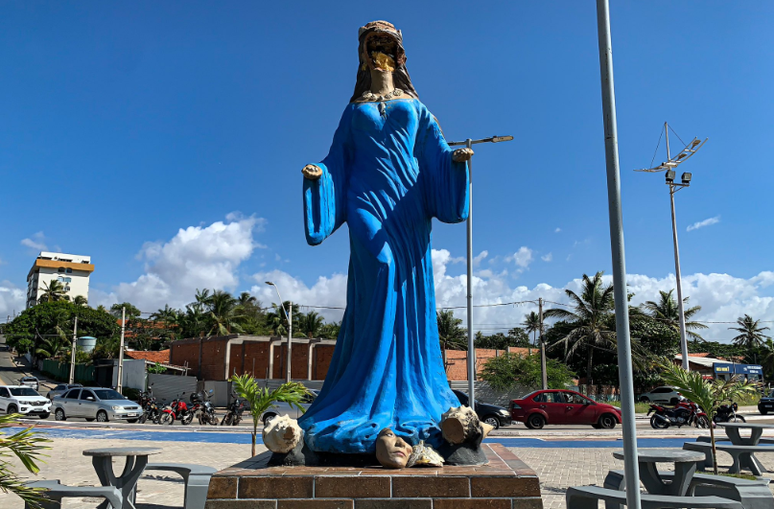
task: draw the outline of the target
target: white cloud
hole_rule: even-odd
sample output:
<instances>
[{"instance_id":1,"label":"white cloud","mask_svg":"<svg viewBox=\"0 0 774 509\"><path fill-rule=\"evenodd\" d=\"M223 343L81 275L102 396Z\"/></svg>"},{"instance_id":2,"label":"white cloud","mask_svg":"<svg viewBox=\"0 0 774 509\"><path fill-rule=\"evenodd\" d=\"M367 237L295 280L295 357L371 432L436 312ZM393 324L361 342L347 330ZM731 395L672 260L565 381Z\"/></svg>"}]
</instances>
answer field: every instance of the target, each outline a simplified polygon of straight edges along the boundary
<instances>
[{"instance_id":1,"label":"white cloud","mask_svg":"<svg viewBox=\"0 0 774 509\"><path fill-rule=\"evenodd\" d=\"M532 250L525 246L521 247L512 255L506 258L506 261L513 261L521 270L526 269L533 260L533 250Z\"/></svg>"},{"instance_id":2,"label":"white cloud","mask_svg":"<svg viewBox=\"0 0 774 509\"><path fill-rule=\"evenodd\" d=\"M28 247L36 251L47 251L47 246L45 242L45 238L44 233L41 231L32 235L30 238L26 238L21 241L21 245Z\"/></svg>"},{"instance_id":3,"label":"white cloud","mask_svg":"<svg viewBox=\"0 0 774 509\"><path fill-rule=\"evenodd\" d=\"M708 226L716 224L720 221L720 215L714 217L703 220L692 224L687 227L686 231L690 232L691 231Z\"/></svg>"},{"instance_id":4,"label":"white cloud","mask_svg":"<svg viewBox=\"0 0 774 509\"><path fill-rule=\"evenodd\" d=\"M541 260L542 260L545 262L551 262L553 258L553 257L552 253L548 253L548 254L541 256Z\"/></svg>"},{"instance_id":5,"label":"white cloud","mask_svg":"<svg viewBox=\"0 0 774 509\"><path fill-rule=\"evenodd\" d=\"M555 233L559 233L563 230L562 229L558 227L554 230Z\"/></svg>"},{"instance_id":6,"label":"white cloud","mask_svg":"<svg viewBox=\"0 0 774 509\"><path fill-rule=\"evenodd\" d=\"M489 254L487 250L483 250L479 255L475 256L473 260L473 264L474 266L478 266L484 259L488 257L488 253Z\"/></svg>"},{"instance_id":7,"label":"white cloud","mask_svg":"<svg viewBox=\"0 0 774 509\"><path fill-rule=\"evenodd\" d=\"M120 283L111 293L95 292L91 300L94 305L128 301L144 311L154 311L168 304L173 307L182 307L193 300L196 288L222 289L235 290L239 281L237 270L239 265L250 257L257 246L253 238L253 232L262 230L265 223L264 219L253 217L244 217L236 213L227 215L226 222L217 221L208 226L190 226L179 230L176 235L166 242L146 242L138 254L139 259L145 260L145 273L132 283Z\"/></svg>"},{"instance_id":8,"label":"white cloud","mask_svg":"<svg viewBox=\"0 0 774 509\"><path fill-rule=\"evenodd\" d=\"M347 285L347 276L343 274L334 274L329 277L320 276L311 288L284 271L275 270L268 272L258 272L251 277L257 284L251 287L250 292L265 306L278 302L277 293L274 287L265 284L266 280L273 282L279 290L283 300L292 302L296 305L313 307L301 307L302 312L316 311L328 321L340 321L343 314L343 309L346 303ZM343 308L341 309L325 309L327 308Z\"/></svg>"},{"instance_id":9,"label":"white cloud","mask_svg":"<svg viewBox=\"0 0 774 509\"><path fill-rule=\"evenodd\" d=\"M582 282L580 278L571 280L561 287L539 284L533 287L513 286L507 271L480 270L475 273L472 281L474 306L497 304L501 305L474 308L474 329L489 334L503 332L520 325L527 313L537 310L537 298L544 298L546 310L556 306L550 302L568 304L565 289L579 293ZM727 274L694 274L683 277L683 294L690 297L689 304L703 306L694 319L704 322L733 322L745 313L763 321L774 321L774 298L765 293L768 284L774 277L771 272L763 272L749 279L734 277ZM274 271L254 275L257 284L250 291L265 304L277 301L274 289L263 284L266 279L275 282L281 290L283 299L306 305L340 307L345 305L346 275L340 274L320 278L310 287L286 272ZM466 295L467 279L464 267L455 266L456 259L444 248L433 252L436 301L438 308L454 308L456 317L466 320ZM658 300L658 290L667 291L675 287L674 276L670 275L661 278L631 273L627 278L630 291L635 293L631 304L638 305L647 300ZM705 339L727 342L734 336L728 329L732 324L708 323L709 329L700 332ZM318 309L329 320L341 320L342 311ZM611 275L604 275L605 284L612 281Z\"/></svg>"},{"instance_id":10,"label":"white cloud","mask_svg":"<svg viewBox=\"0 0 774 509\"><path fill-rule=\"evenodd\" d=\"M0 323L5 322L9 316L13 316L13 314L22 312L26 306L26 291L19 288L9 281L0 281Z\"/></svg>"}]
</instances>

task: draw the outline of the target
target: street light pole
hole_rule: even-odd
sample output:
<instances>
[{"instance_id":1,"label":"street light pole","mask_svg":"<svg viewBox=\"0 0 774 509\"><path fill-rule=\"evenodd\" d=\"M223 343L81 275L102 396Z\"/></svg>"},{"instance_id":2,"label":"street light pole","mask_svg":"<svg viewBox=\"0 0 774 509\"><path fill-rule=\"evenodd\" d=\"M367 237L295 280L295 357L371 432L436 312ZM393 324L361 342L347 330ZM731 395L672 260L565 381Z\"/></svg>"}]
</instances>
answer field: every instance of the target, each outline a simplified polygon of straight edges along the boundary
<instances>
[{"instance_id":1,"label":"street light pole","mask_svg":"<svg viewBox=\"0 0 774 509\"><path fill-rule=\"evenodd\" d=\"M687 338L682 290L676 219L674 199L674 193L685 187L689 187L693 174L686 172L681 175L681 183L675 183L675 169L693 155L706 143L707 139L703 141L695 138L673 158L671 154L669 143L669 127L666 121L664 126L667 160L654 168L634 170L644 172L657 172L666 171L665 178L665 183L669 186L673 241L678 309L678 315L683 369L689 371Z\"/></svg>"},{"instance_id":2,"label":"street light pole","mask_svg":"<svg viewBox=\"0 0 774 509\"><path fill-rule=\"evenodd\" d=\"M467 161L469 177L468 202L467 237L467 320L468 349L467 362L468 391L469 407L475 409L475 386L476 368L475 351L473 331L472 308L473 247L472 245L473 239L473 209L472 205L473 197L473 189L472 158ZM493 136L489 138L474 140L468 139L464 142L454 142L448 143L449 147L464 145L468 148L471 148L473 144L488 143L495 143L513 140L513 136Z\"/></svg>"},{"instance_id":3,"label":"street light pole","mask_svg":"<svg viewBox=\"0 0 774 509\"><path fill-rule=\"evenodd\" d=\"M681 275L679 255L675 208L674 194L678 189L674 182L667 179L667 183L669 187L674 252L675 270L679 320L679 325L682 360L682 366L686 371L690 370L688 358L688 353L687 340L681 282ZM664 125L665 131L665 140L666 144L667 160L670 160L670 152L668 130L668 125L666 121Z\"/></svg>"},{"instance_id":4,"label":"street light pole","mask_svg":"<svg viewBox=\"0 0 774 509\"><path fill-rule=\"evenodd\" d=\"M266 281L265 284L274 287L279 299L279 306L285 315L288 325L288 336L286 350L287 350L286 357L286 383L291 382L292 368L292 355L291 357L292 349L292 321L284 307L284 304L277 286L272 282ZM292 303L289 303L290 314L292 317Z\"/></svg>"}]
</instances>

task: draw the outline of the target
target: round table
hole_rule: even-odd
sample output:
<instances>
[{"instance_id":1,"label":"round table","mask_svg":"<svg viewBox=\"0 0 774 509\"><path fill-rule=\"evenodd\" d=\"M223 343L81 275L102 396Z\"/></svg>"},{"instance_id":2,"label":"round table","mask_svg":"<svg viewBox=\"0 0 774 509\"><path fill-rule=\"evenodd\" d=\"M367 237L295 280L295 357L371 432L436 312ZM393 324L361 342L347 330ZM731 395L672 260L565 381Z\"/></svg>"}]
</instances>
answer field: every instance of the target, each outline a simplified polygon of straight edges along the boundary
<instances>
[{"instance_id":1,"label":"round table","mask_svg":"<svg viewBox=\"0 0 774 509\"><path fill-rule=\"evenodd\" d=\"M759 424L735 422L736 423L728 422L726 423L717 423L717 425L723 427L729 439L733 445L747 445L754 446L759 444L762 434L765 429L774 429L774 425L768 424ZM750 429L751 433L750 437L743 437L739 434L741 429Z\"/></svg>"},{"instance_id":2,"label":"round table","mask_svg":"<svg viewBox=\"0 0 774 509\"><path fill-rule=\"evenodd\" d=\"M140 477L148 462L148 456L161 453L163 449L150 447L116 447L114 448L102 448L83 450L83 456L92 456L92 463L99 479L103 486L114 486L122 492L123 500L122 509L136 509L132 501L132 494ZM125 464L120 476L114 475L112 461L113 457L126 457ZM106 501L97 507L103 509L110 507Z\"/></svg>"},{"instance_id":3,"label":"round table","mask_svg":"<svg viewBox=\"0 0 774 509\"><path fill-rule=\"evenodd\" d=\"M704 461L705 456L702 452L671 449L662 449L649 448L638 450L638 460L640 475L640 479L648 492L652 494L683 496L687 494L691 480L697 468L697 464ZM671 482L666 482L658 472L657 463L673 463L675 467L675 474ZM614 451L613 456L617 459L624 460L624 451Z\"/></svg>"}]
</instances>

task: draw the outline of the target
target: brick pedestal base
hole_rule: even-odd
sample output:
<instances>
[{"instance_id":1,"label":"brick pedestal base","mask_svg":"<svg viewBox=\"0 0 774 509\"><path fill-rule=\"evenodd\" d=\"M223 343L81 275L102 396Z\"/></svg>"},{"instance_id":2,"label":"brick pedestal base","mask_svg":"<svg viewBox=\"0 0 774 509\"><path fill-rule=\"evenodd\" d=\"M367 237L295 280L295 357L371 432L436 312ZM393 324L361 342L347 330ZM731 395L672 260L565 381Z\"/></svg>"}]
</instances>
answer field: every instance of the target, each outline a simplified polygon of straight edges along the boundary
<instances>
[{"instance_id":1,"label":"brick pedestal base","mask_svg":"<svg viewBox=\"0 0 774 509\"><path fill-rule=\"evenodd\" d=\"M535 472L501 444L484 444L489 464L482 466L451 466L439 468L415 468L400 470L391 470L378 467L351 468L345 467L268 467L268 452L215 474L211 481L206 509L461 509L542 509L539 482Z\"/></svg>"}]
</instances>

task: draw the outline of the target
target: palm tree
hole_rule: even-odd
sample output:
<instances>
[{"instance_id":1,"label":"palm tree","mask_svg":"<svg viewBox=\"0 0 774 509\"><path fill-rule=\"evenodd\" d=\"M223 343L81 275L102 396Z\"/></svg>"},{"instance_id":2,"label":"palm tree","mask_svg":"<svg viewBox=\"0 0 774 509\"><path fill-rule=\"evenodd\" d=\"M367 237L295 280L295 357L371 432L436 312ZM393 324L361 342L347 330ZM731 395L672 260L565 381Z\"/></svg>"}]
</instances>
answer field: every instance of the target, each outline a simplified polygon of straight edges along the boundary
<instances>
[{"instance_id":1,"label":"palm tree","mask_svg":"<svg viewBox=\"0 0 774 509\"><path fill-rule=\"evenodd\" d=\"M763 330L769 330L769 327L759 327L760 320L755 320L749 315L745 314L744 317L740 317L736 320L739 327L729 327L729 330L734 330L741 333L731 339L735 345L743 347L747 349L749 354L755 352L764 344L765 340L770 339L770 337L763 334Z\"/></svg>"},{"instance_id":2,"label":"palm tree","mask_svg":"<svg viewBox=\"0 0 774 509\"><path fill-rule=\"evenodd\" d=\"M42 340L37 346L35 350L36 355L47 359L66 358L69 351L70 345L69 341L65 338L64 339L58 335L43 338Z\"/></svg>"},{"instance_id":3,"label":"palm tree","mask_svg":"<svg viewBox=\"0 0 774 509\"><path fill-rule=\"evenodd\" d=\"M702 374L697 371L686 371L670 362L661 365L662 377L668 383L680 387L681 394L698 405L706 412L709 423L713 423L719 405L726 401L732 401L746 395L756 392L757 387L753 382L749 382L737 377L727 380L705 380ZM714 475L718 475L716 445L714 431L714 425L709 425Z\"/></svg>"},{"instance_id":4,"label":"palm tree","mask_svg":"<svg viewBox=\"0 0 774 509\"><path fill-rule=\"evenodd\" d=\"M43 491L28 487L24 478L13 471L20 465L32 474L36 474L40 471L36 461L41 461L42 450L50 448L41 444L51 442L42 432L34 431L32 427L23 428L22 423L17 420L20 415L16 414L0 415L0 458L15 456L17 461L0 460L0 493L14 493L26 503L25 507L40 508L44 502L50 502Z\"/></svg>"},{"instance_id":5,"label":"palm tree","mask_svg":"<svg viewBox=\"0 0 774 509\"><path fill-rule=\"evenodd\" d=\"M602 287L602 272L597 272L593 278L589 278L585 273L582 278L583 285L580 297L572 290L564 290L570 300L575 311L560 308L547 310L544 314L545 317L554 317L567 321L570 328L569 332L562 338L551 346L563 345L565 350L565 361L584 351L587 356L587 386L593 385L593 379L592 374L594 349L612 350L616 345L615 332L608 327L609 317L614 312L614 300L612 284Z\"/></svg>"},{"instance_id":6,"label":"palm tree","mask_svg":"<svg viewBox=\"0 0 774 509\"><path fill-rule=\"evenodd\" d=\"M324 324L324 318L314 311L310 311L307 313L302 315L299 321L299 331L304 333L307 337L311 339L319 336Z\"/></svg>"},{"instance_id":7,"label":"palm tree","mask_svg":"<svg viewBox=\"0 0 774 509\"><path fill-rule=\"evenodd\" d=\"M465 331L460 326L462 320L455 317L452 310L443 310L437 312L437 323L440 345L444 367L447 367L447 349L462 350L468 350L467 340Z\"/></svg>"},{"instance_id":8,"label":"palm tree","mask_svg":"<svg viewBox=\"0 0 774 509\"><path fill-rule=\"evenodd\" d=\"M57 280L51 280L49 283L43 282L44 288L42 293L39 299L39 303L48 302L54 302L62 300L69 300L69 296L67 295L63 283Z\"/></svg>"},{"instance_id":9,"label":"palm tree","mask_svg":"<svg viewBox=\"0 0 774 509\"><path fill-rule=\"evenodd\" d=\"M245 291L241 293L237 299L240 306L254 305L258 302L256 297Z\"/></svg>"},{"instance_id":10,"label":"palm tree","mask_svg":"<svg viewBox=\"0 0 774 509\"><path fill-rule=\"evenodd\" d=\"M667 292L659 291L660 297L659 302L651 301L644 302L641 306L651 317L665 324L671 328L679 332L679 308L676 301L673 297L673 289ZM689 297L683 298L684 308L684 318L686 321L685 325L687 333L691 338L698 340L703 341L703 337L692 331L698 329L707 329L708 327L700 322L690 321L690 318L701 310L701 306L696 306L685 309L685 304L687 304Z\"/></svg>"},{"instance_id":11,"label":"palm tree","mask_svg":"<svg viewBox=\"0 0 774 509\"><path fill-rule=\"evenodd\" d=\"M538 313L532 311L525 315L525 321L521 324L528 333L533 333L533 342L536 346L538 344L537 339L537 334L540 329L540 317Z\"/></svg>"},{"instance_id":12,"label":"palm tree","mask_svg":"<svg viewBox=\"0 0 774 509\"><path fill-rule=\"evenodd\" d=\"M290 304L290 301L286 301L282 303L284 311L276 304L272 304L273 311L266 314L266 326L271 330L273 335L278 336L284 336L288 334L286 314ZM298 325L300 314L301 314L296 305L292 312L291 318L293 321L293 330L299 330L299 325Z\"/></svg>"},{"instance_id":13,"label":"palm tree","mask_svg":"<svg viewBox=\"0 0 774 509\"><path fill-rule=\"evenodd\" d=\"M764 372L770 374L774 369L774 343L771 338L767 338L764 343L761 353L762 357L760 361Z\"/></svg>"},{"instance_id":14,"label":"palm tree","mask_svg":"<svg viewBox=\"0 0 774 509\"><path fill-rule=\"evenodd\" d=\"M86 297L82 295L76 295L73 301L76 305L85 307L88 306L88 301Z\"/></svg>"},{"instance_id":15,"label":"palm tree","mask_svg":"<svg viewBox=\"0 0 774 509\"><path fill-rule=\"evenodd\" d=\"M208 303L210 308L209 319L211 324L209 334L222 336L230 334L233 332L243 332L240 322L244 316L241 311L238 305L238 301L229 293L221 290L216 290L208 299Z\"/></svg>"},{"instance_id":16,"label":"palm tree","mask_svg":"<svg viewBox=\"0 0 774 509\"><path fill-rule=\"evenodd\" d=\"M229 380L233 385L233 389L236 394L246 400L250 406L250 412L253 418L252 443L252 456L256 456L256 444L257 428L262 414L276 402L283 402L298 409L302 414L306 411L301 405L305 397L309 395L309 391L302 384L295 382L289 382L285 383L273 391L259 386L255 379L245 372L243 375L233 375Z\"/></svg>"}]
</instances>

